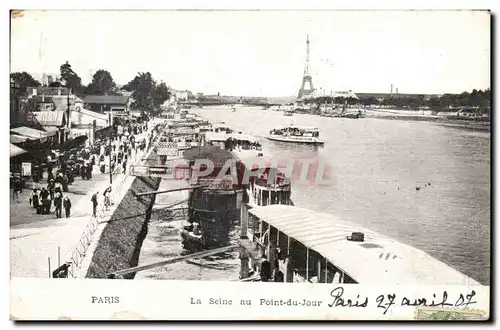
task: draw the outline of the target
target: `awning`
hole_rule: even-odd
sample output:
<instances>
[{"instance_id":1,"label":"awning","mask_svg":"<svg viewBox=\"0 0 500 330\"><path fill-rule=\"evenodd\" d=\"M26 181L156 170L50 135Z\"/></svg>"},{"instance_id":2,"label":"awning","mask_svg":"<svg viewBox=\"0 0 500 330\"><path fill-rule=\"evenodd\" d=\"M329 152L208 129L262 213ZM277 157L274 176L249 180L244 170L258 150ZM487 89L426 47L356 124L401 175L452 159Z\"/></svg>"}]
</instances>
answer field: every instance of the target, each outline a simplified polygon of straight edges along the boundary
<instances>
[{"instance_id":1,"label":"awning","mask_svg":"<svg viewBox=\"0 0 500 330\"><path fill-rule=\"evenodd\" d=\"M48 137L56 135L59 130L57 127L51 126L43 126L43 127L46 132L46 136Z\"/></svg>"},{"instance_id":2,"label":"awning","mask_svg":"<svg viewBox=\"0 0 500 330\"><path fill-rule=\"evenodd\" d=\"M15 134L11 135L10 136L10 143L21 143L25 142L28 138L29 137L18 135L13 135Z\"/></svg>"},{"instance_id":3,"label":"awning","mask_svg":"<svg viewBox=\"0 0 500 330\"><path fill-rule=\"evenodd\" d=\"M27 151L12 144L10 144L10 158L15 157L22 154L26 153Z\"/></svg>"},{"instance_id":4,"label":"awning","mask_svg":"<svg viewBox=\"0 0 500 330\"><path fill-rule=\"evenodd\" d=\"M31 139L40 139L44 137L47 137L47 132L42 131L34 129L27 127L19 127L9 130L13 133L30 138Z\"/></svg>"}]
</instances>

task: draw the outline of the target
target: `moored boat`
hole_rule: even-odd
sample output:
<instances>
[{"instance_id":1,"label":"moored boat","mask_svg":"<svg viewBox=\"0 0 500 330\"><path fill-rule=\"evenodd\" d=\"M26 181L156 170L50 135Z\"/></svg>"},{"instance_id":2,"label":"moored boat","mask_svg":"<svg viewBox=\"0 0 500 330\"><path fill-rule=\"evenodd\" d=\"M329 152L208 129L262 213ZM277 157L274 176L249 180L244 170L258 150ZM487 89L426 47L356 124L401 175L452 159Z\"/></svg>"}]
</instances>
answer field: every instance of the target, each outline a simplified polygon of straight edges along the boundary
<instances>
[{"instance_id":1,"label":"moored boat","mask_svg":"<svg viewBox=\"0 0 500 330\"><path fill-rule=\"evenodd\" d=\"M317 145L323 145L324 141L319 138L319 132L318 128L314 127L310 127L298 126L290 125L285 127L271 130L268 136L269 140L284 142L299 143Z\"/></svg>"},{"instance_id":2,"label":"moored boat","mask_svg":"<svg viewBox=\"0 0 500 330\"><path fill-rule=\"evenodd\" d=\"M248 259L242 259L242 279L252 276L248 262L251 257L253 264L259 265L261 280L281 282L300 282L395 285L454 285L473 286L480 285L477 281L419 249L354 224L339 219L331 215L287 205L273 205L254 207L250 206L242 218L242 237L248 237L248 242L242 245L252 249Z\"/></svg>"}]
</instances>

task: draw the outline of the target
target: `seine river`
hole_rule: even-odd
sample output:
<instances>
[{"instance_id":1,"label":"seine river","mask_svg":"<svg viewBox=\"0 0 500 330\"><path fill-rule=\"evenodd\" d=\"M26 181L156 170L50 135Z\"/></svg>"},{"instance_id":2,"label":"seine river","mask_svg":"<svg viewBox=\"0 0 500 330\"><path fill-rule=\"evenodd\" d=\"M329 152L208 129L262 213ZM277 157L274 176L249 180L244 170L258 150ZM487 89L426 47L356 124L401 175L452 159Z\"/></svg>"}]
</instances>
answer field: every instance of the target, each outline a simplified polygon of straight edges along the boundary
<instances>
[{"instance_id":1,"label":"seine river","mask_svg":"<svg viewBox=\"0 0 500 330\"><path fill-rule=\"evenodd\" d=\"M486 285L490 285L490 133L473 131L442 126L433 122L374 119L339 119L300 114L285 118L282 112L266 111L255 108L239 108L234 112L227 108L205 108L192 111L211 121L224 121L232 128L257 137L275 159L311 159L326 162L330 169L331 184L324 186L313 186L307 183L295 184L292 188L292 198L296 206L332 214L417 247ZM325 142L324 147L288 144L270 141L265 138L270 129L291 123L304 126L314 126L320 128L320 136Z\"/></svg>"}]
</instances>

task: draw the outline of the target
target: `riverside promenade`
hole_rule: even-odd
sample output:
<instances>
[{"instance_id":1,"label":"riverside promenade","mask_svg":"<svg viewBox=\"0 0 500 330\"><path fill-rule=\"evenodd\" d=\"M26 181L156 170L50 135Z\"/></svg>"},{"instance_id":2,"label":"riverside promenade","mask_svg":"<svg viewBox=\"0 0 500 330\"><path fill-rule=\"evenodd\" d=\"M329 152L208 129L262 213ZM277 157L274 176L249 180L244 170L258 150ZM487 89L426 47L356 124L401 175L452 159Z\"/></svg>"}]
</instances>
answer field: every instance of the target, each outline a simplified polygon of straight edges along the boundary
<instances>
[{"instance_id":1,"label":"riverside promenade","mask_svg":"<svg viewBox=\"0 0 500 330\"><path fill-rule=\"evenodd\" d=\"M59 266L73 259L78 254L78 264L81 265L81 260L88 252L82 241L88 235L89 225L110 216L128 189L126 185L127 179L133 181L133 177L121 173L121 167L119 167L120 174L114 174L113 181L111 199L114 204L108 211L104 210L102 194L109 185L109 174L93 174L97 180L75 182L71 189L75 192L67 194L73 202L71 218L56 218L52 215L46 215L44 219L39 215L31 215L35 210L28 207L29 190L25 190L19 204L12 200L11 213L10 244L11 254L11 277L29 277L48 278L53 270ZM92 218L92 212L91 197L95 192L99 192L98 218ZM129 164L141 163L147 152L138 150L136 154L132 153ZM154 125L149 124L149 131L136 136L140 139L147 136ZM24 211L29 217L23 215L17 216L22 208L30 211ZM93 173L98 173L96 167ZM73 273L77 269L72 269Z\"/></svg>"}]
</instances>

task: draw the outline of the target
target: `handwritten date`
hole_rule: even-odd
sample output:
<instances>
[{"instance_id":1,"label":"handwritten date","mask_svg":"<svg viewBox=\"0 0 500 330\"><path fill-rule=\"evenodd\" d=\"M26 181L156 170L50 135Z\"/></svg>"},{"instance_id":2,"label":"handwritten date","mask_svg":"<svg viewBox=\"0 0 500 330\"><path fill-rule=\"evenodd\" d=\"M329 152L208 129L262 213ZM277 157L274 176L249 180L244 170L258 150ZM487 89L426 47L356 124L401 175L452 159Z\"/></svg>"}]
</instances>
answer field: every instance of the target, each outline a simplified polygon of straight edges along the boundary
<instances>
[{"instance_id":1,"label":"handwritten date","mask_svg":"<svg viewBox=\"0 0 500 330\"><path fill-rule=\"evenodd\" d=\"M399 299L395 293L378 295L375 300L377 308L383 309L384 316L389 311L391 307L395 305L403 307L418 307L446 307L465 308L478 302L474 298L476 293L473 289L470 293L466 294L461 293L456 299L450 299L448 295L447 291L443 291L441 295L433 294L431 299L421 297L417 298L404 296ZM369 302L369 297L360 297L360 294L349 296L345 295L345 291L343 287L337 287L330 292L332 300L328 305L330 307L353 308L364 308L368 306Z\"/></svg>"}]
</instances>

